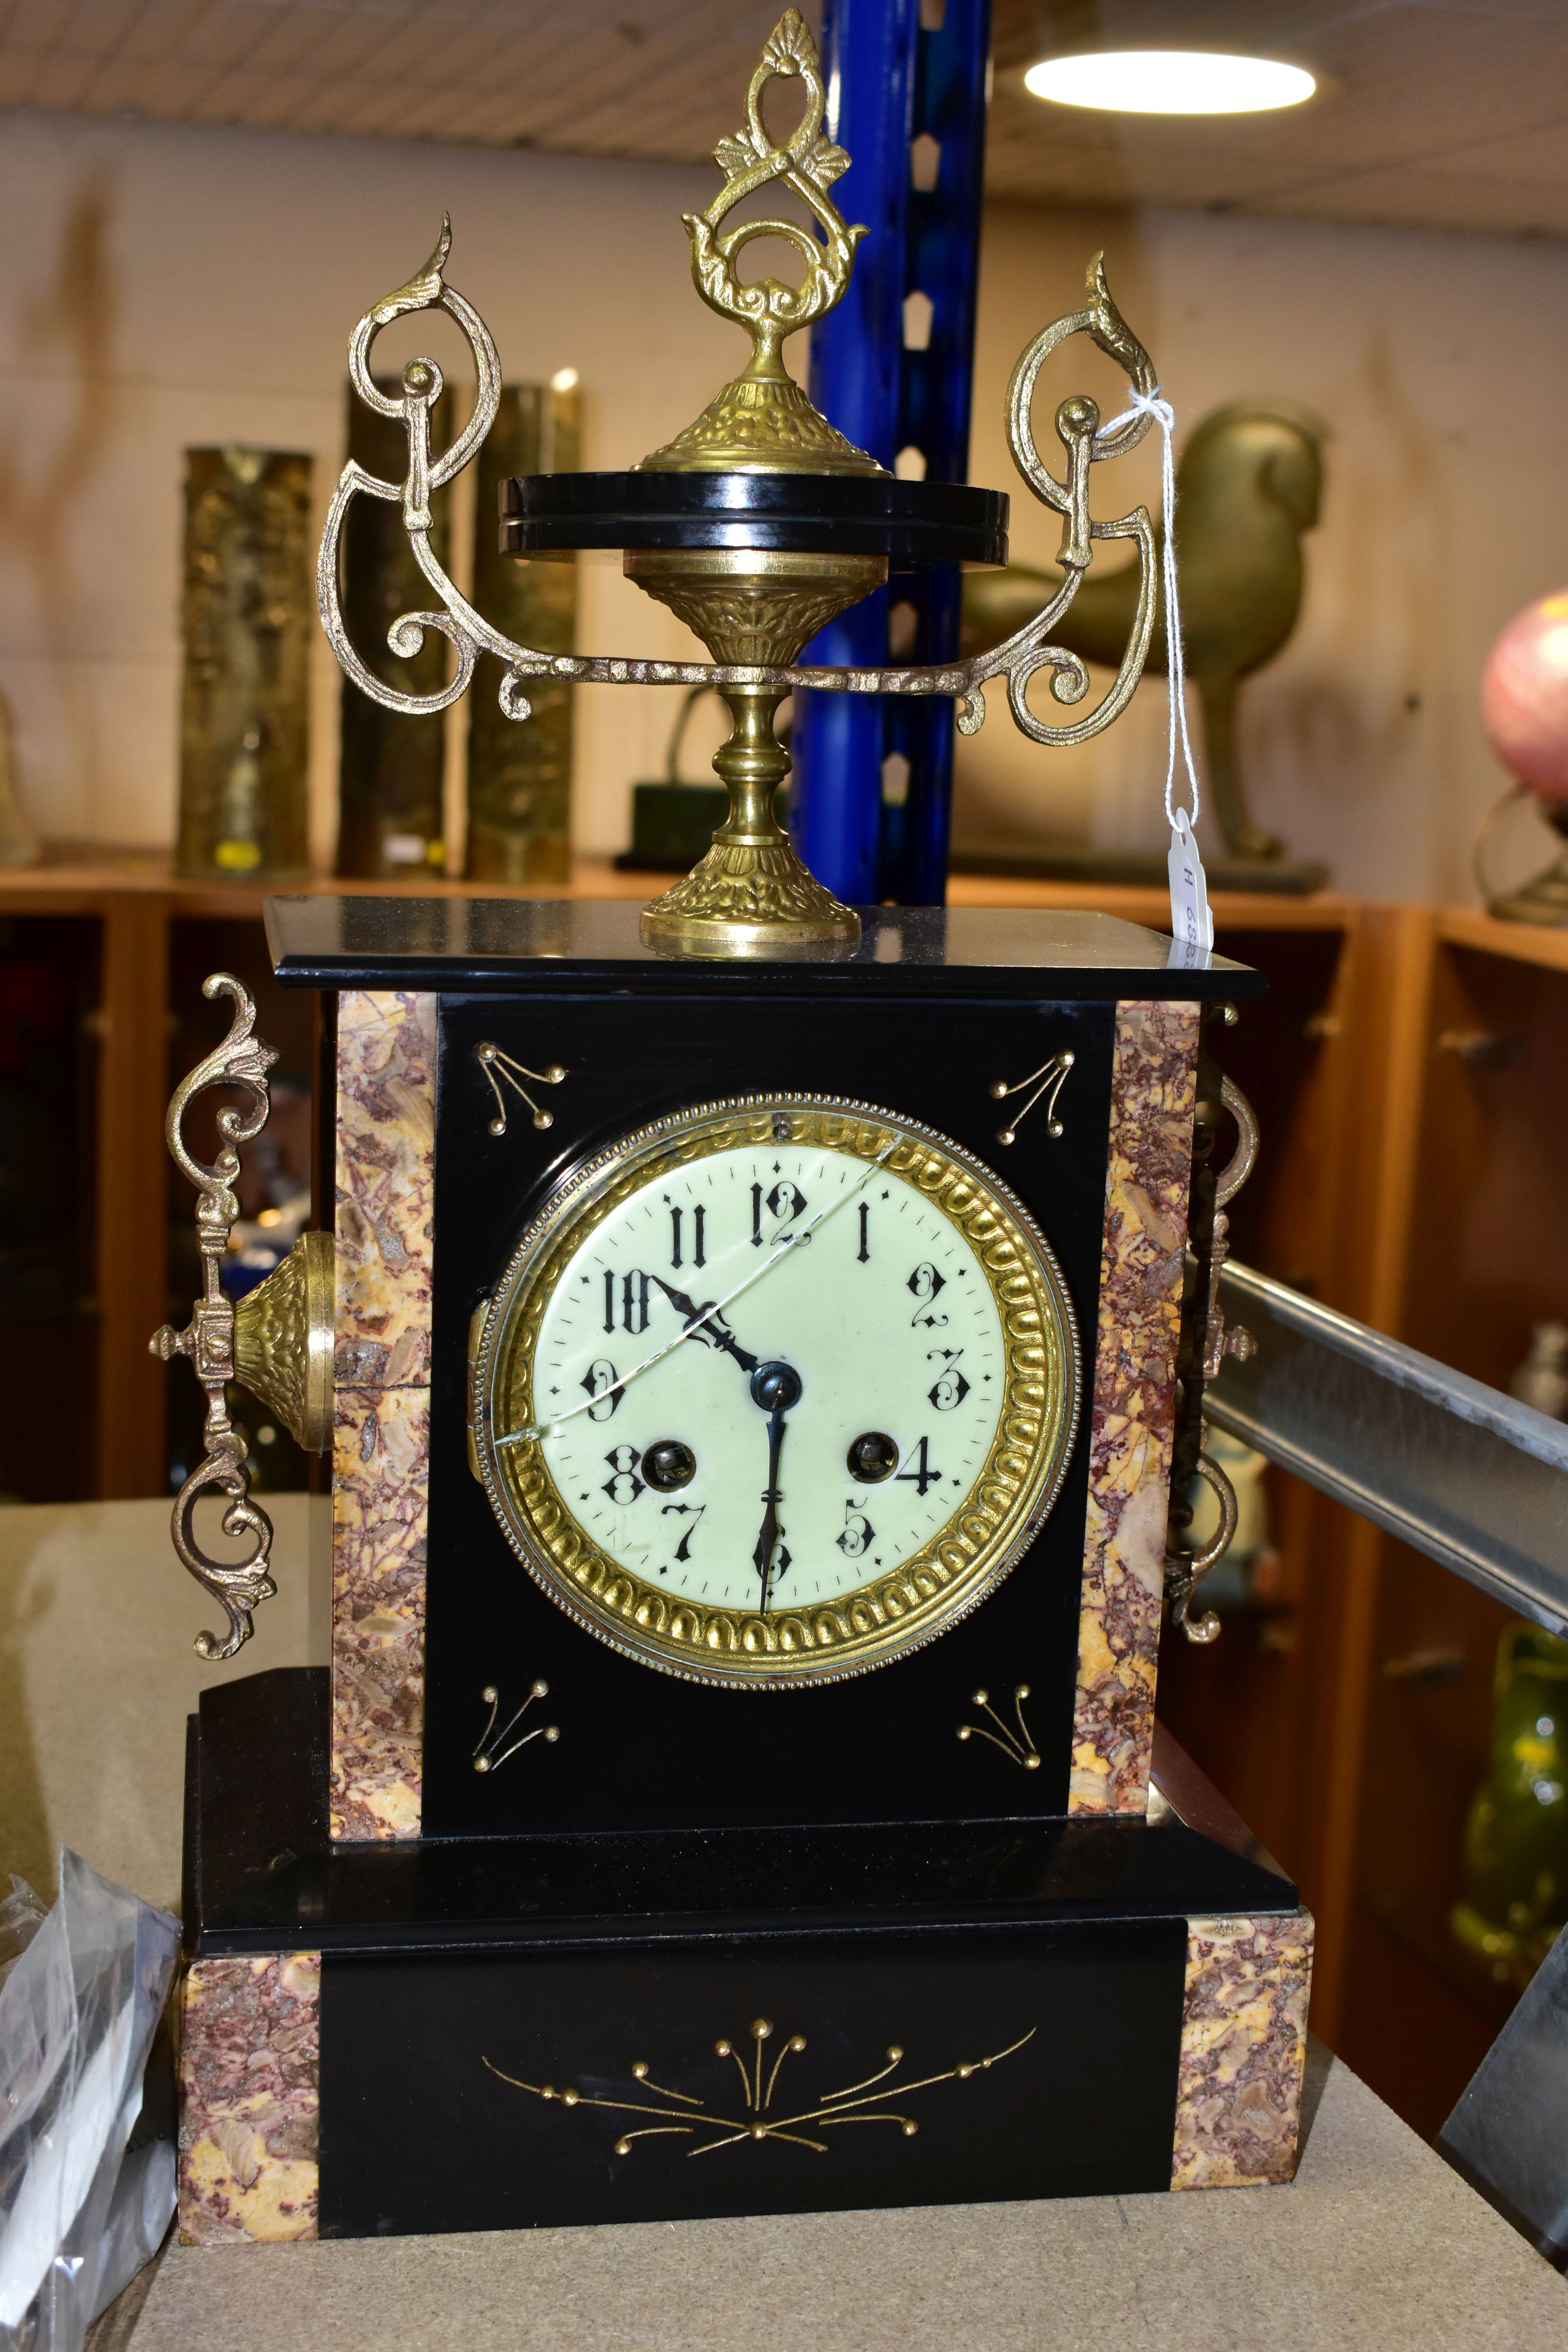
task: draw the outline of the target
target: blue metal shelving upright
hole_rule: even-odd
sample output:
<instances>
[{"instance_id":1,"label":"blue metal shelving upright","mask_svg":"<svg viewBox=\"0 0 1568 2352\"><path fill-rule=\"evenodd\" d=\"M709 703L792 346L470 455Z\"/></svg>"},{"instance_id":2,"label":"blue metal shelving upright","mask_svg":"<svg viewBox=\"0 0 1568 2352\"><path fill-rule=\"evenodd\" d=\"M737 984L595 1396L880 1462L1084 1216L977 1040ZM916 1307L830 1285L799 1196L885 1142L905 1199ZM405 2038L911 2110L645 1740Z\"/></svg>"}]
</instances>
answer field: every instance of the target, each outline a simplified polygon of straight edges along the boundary
<instances>
[{"instance_id":1,"label":"blue metal shelving upright","mask_svg":"<svg viewBox=\"0 0 1568 2352\"><path fill-rule=\"evenodd\" d=\"M829 129L853 159L836 197L847 219L868 223L850 286L839 306L813 331L809 389L816 404L843 433L891 469L903 451L919 450L930 481L967 478L991 0L825 0L822 50L829 95ZM940 903L944 899L953 751L952 700L800 693L795 698L792 821L798 850L815 874L847 902ZM956 563L895 579L825 629L801 658L858 666L950 660L957 651L959 573ZM931 322L923 349L905 340L909 296L925 296Z\"/></svg>"}]
</instances>

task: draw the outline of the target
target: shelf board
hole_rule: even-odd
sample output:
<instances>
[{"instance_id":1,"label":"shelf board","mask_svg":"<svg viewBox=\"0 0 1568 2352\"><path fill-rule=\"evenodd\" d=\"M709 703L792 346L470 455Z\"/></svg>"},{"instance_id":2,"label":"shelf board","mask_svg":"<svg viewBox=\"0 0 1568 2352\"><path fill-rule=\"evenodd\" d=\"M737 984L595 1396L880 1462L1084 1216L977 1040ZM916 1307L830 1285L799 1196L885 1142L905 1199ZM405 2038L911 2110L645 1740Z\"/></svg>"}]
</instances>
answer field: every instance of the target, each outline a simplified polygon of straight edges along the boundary
<instances>
[{"instance_id":1,"label":"shelf board","mask_svg":"<svg viewBox=\"0 0 1568 2352\"><path fill-rule=\"evenodd\" d=\"M1437 937L1447 944L1469 948L1548 969L1568 971L1568 929L1503 921L1478 909L1441 908L1437 918Z\"/></svg>"},{"instance_id":2,"label":"shelf board","mask_svg":"<svg viewBox=\"0 0 1568 2352\"><path fill-rule=\"evenodd\" d=\"M537 898L591 897L638 899L654 894L647 876L618 873L607 861L578 860L570 883L548 882L529 885L479 884L423 877L381 880L344 879L322 872L280 884L185 877L176 875L169 858L147 854L110 854L94 856L53 856L31 867L0 869L0 908L14 914L47 902L49 912L64 911L65 904L89 906L112 898L160 897L169 901L173 913L245 919L258 918L268 898L279 894L449 897L461 896Z\"/></svg>"},{"instance_id":3,"label":"shelf board","mask_svg":"<svg viewBox=\"0 0 1568 2352\"><path fill-rule=\"evenodd\" d=\"M61 850L33 867L0 870L0 912L92 912L108 899L155 896L168 900L171 913L205 918L255 919L280 887L288 893L525 898L590 898L640 901L657 897L679 877L618 870L609 859L584 856L574 859L570 881L515 885L426 878L353 881L321 873L283 886L186 878L176 876L168 857L142 851L82 856ZM948 902L964 908L1088 909L1110 913L1162 931L1169 929L1169 898L1161 888L1056 882L1024 877L963 875L951 877ZM1345 931L1354 919L1359 902L1338 893L1321 892L1300 897L1269 893L1215 893L1213 903L1217 930Z\"/></svg>"},{"instance_id":4,"label":"shelf board","mask_svg":"<svg viewBox=\"0 0 1568 2352\"><path fill-rule=\"evenodd\" d=\"M1016 908L1080 908L1102 911L1163 931L1169 931L1169 894L1157 887L1061 882L1015 876L953 875L948 881L948 902L953 906ZM1243 929L1344 931L1353 919L1361 902L1342 894L1324 891L1298 896L1278 892L1215 892L1210 896L1217 932Z\"/></svg>"}]
</instances>

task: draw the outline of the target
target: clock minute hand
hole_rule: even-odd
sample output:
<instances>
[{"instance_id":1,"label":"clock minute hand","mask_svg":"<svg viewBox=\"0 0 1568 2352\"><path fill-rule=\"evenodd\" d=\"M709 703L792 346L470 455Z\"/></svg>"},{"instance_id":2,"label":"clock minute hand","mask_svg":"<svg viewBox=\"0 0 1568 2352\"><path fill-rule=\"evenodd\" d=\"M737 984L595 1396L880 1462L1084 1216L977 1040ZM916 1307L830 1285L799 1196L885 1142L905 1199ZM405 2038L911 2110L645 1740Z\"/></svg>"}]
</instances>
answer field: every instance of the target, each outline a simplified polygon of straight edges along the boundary
<instances>
[{"instance_id":1,"label":"clock minute hand","mask_svg":"<svg viewBox=\"0 0 1568 2352\"><path fill-rule=\"evenodd\" d=\"M761 1581L760 1611L765 1614L769 1603L775 1555L781 1539L777 1507L782 1497L778 1475L787 1412L801 1396L802 1383L799 1375L787 1363L771 1362L761 1365L751 1381L752 1399L769 1414L769 1447L768 1483L763 1494L764 1514L752 1559Z\"/></svg>"},{"instance_id":2,"label":"clock minute hand","mask_svg":"<svg viewBox=\"0 0 1568 2352\"><path fill-rule=\"evenodd\" d=\"M761 1360L740 1347L738 1341L724 1323L717 1302L707 1302L700 1307L686 1295L654 1275L651 1278L687 1322L687 1336L695 1337L731 1355L746 1373L755 1373Z\"/></svg>"}]
</instances>

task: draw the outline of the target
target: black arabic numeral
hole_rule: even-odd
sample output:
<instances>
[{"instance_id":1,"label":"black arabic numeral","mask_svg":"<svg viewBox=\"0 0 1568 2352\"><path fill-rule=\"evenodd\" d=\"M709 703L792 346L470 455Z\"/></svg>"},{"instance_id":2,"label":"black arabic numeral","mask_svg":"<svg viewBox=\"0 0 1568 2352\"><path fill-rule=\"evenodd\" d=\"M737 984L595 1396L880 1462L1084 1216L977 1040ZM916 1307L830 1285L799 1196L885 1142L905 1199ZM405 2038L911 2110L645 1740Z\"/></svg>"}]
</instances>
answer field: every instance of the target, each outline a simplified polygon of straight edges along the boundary
<instances>
[{"instance_id":1,"label":"black arabic numeral","mask_svg":"<svg viewBox=\"0 0 1568 2352\"><path fill-rule=\"evenodd\" d=\"M767 1195L765 1203L771 1215L782 1224L790 1223L799 1219L808 1205L806 1198L794 1183L786 1180L775 1184ZM781 1240L789 1236L780 1234Z\"/></svg>"},{"instance_id":2,"label":"black arabic numeral","mask_svg":"<svg viewBox=\"0 0 1568 2352\"><path fill-rule=\"evenodd\" d=\"M957 1367L963 1349L929 1349L927 1360L942 1361L943 1369L927 1397L937 1412L952 1412L960 1405L970 1391L971 1385Z\"/></svg>"},{"instance_id":3,"label":"black arabic numeral","mask_svg":"<svg viewBox=\"0 0 1568 2352\"><path fill-rule=\"evenodd\" d=\"M907 1286L917 1301L917 1309L911 1319L911 1327L939 1328L947 1324L949 1318L945 1314L938 1315L930 1310L938 1295L946 1286L945 1278L931 1262L921 1262L908 1278Z\"/></svg>"},{"instance_id":4,"label":"black arabic numeral","mask_svg":"<svg viewBox=\"0 0 1568 2352\"><path fill-rule=\"evenodd\" d=\"M607 1422L618 1408L624 1391L617 1384L618 1377L616 1368L608 1360L597 1360L591 1365L580 1384L588 1396L595 1401L589 1408L588 1418L596 1423Z\"/></svg>"},{"instance_id":5,"label":"black arabic numeral","mask_svg":"<svg viewBox=\"0 0 1568 2352\"><path fill-rule=\"evenodd\" d=\"M895 1482L915 1483L922 1499L929 1485L938 1482L943 1474L929 1465L928 1439L923 1436L920 1439L914 1459L916 1467L898 1473Z\"/></svg>"},{"instance_id":6,"label":"black arabic numeral","mask_svg":"<svg viewBox=\"0 0 1568 2352\"><path fill-rule=\"evenodd\" d=\"M638 1270L635 1270L620 1277L619 1317L621 1328L631 1336L639 1336L647 1329L651 1276ZM608 1270L605 1276L605 1331L612 1335L616 1328L616 1276Z\"/></svg>"},{"instance_id":7,"label":"black arabic numeral","mask_svg":"<svg viewBox=\"0 0 1568 2352\"><path fill-rule=\"evenodd\" d=\"M834 1540L847 1558L858 1558L866 1552L875 1539L875 1529L864 1513L858 1509L852 1498L845 1503L845 1525L843 1530Z\"/></svg>"},{"instance_id":8,"label":"black arabic numeral","mask_svg":"<svg viewBox=\"0 0 1568 2352\"><path fill-rule=\"evenodd\" d=\"M868 1225L869 1205L863 1202L858 1206L859 1243L857 1263L868 1263L870 1257L868 1244Z\"/></svg>"},{"instance_id":9,"label":"black arabic numeral","mask_svg":"<svg viewBox=\"0 0 1568 2352\"><path fill-rule=\"evenodd\" d=\"M705 1211L702 1205L696 1205L691 1209L692 1227L692 1244L690 1264L700 1269L706 1263L704 1238ZM670 1264L672 1270L679 1270L683 1265L682 1246L683 1221L684 1213L681 1207L670 1203L672 1235Z\"/></svg>"},{"instance_id":10,"label":"black arabic numeral","mask_svg":"<svg viewBox=\"0 0 1568 2352\"><path fill-rule=\"evenodd\" d=\"M673 1513L690 1518L691 1524L684 1528L673 1556L675 1562L689 1563L690 1543L707 1507L684 1504L667 1504L661 1507L661 1517ZM667 1573L666 1569L660 1568L659 1574Z\"/></svg>"},{"instance_id":11,"label":"black arabic numeral","mask_svg":"<svg viewBox=\"0 0 1568 2352\"><path fill-rule=\"evenodd\" d=\"M751 1236L752 1245L759 1247L763 1245L763 1236L761 1227L762 1218L763 1192L761 1183L754 1181L752 1186L752 1230Z\"/></svg>"},{"instance_id":12,"label":"black arabic numeral","mask_svg":"<svg viewBox=\"0 0 1568 2352\"><path fill-rule=\"evenodd\" d=\"M604 1458L611 1468L612 1475L601 1489L617 1507L630 1507L646 1489L644 1482L635 1475L641 1457L638 1450L628 1444L620 1444L609 1451Z\"/></svg>"}]
</instances>

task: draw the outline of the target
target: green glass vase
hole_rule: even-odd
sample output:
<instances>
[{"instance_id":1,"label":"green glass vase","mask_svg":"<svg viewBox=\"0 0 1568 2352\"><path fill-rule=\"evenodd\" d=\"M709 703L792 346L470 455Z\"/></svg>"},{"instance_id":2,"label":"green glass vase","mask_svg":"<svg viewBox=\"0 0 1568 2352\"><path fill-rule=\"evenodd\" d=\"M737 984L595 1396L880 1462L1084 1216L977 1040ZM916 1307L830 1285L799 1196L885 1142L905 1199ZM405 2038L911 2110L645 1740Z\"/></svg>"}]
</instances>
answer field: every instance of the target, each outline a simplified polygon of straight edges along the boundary
<instances>
[{"instance_id":1,"label":"green glass vase","mask_svg":"<svg viewBox=\"0 0 1568 2352\"><path fill-rule=\"evenodd\" d=\"M1568 1643L1521 1622L1507 1629L1500 1643L1496 1664L1490 1765L1470 1805L1465 1833L1463 1896L1451 1914L1451 1928L1458 1941L1485 1963L1498 1982L1526 1985L1568 1917Z\"/></svg>"}]
</instances>

